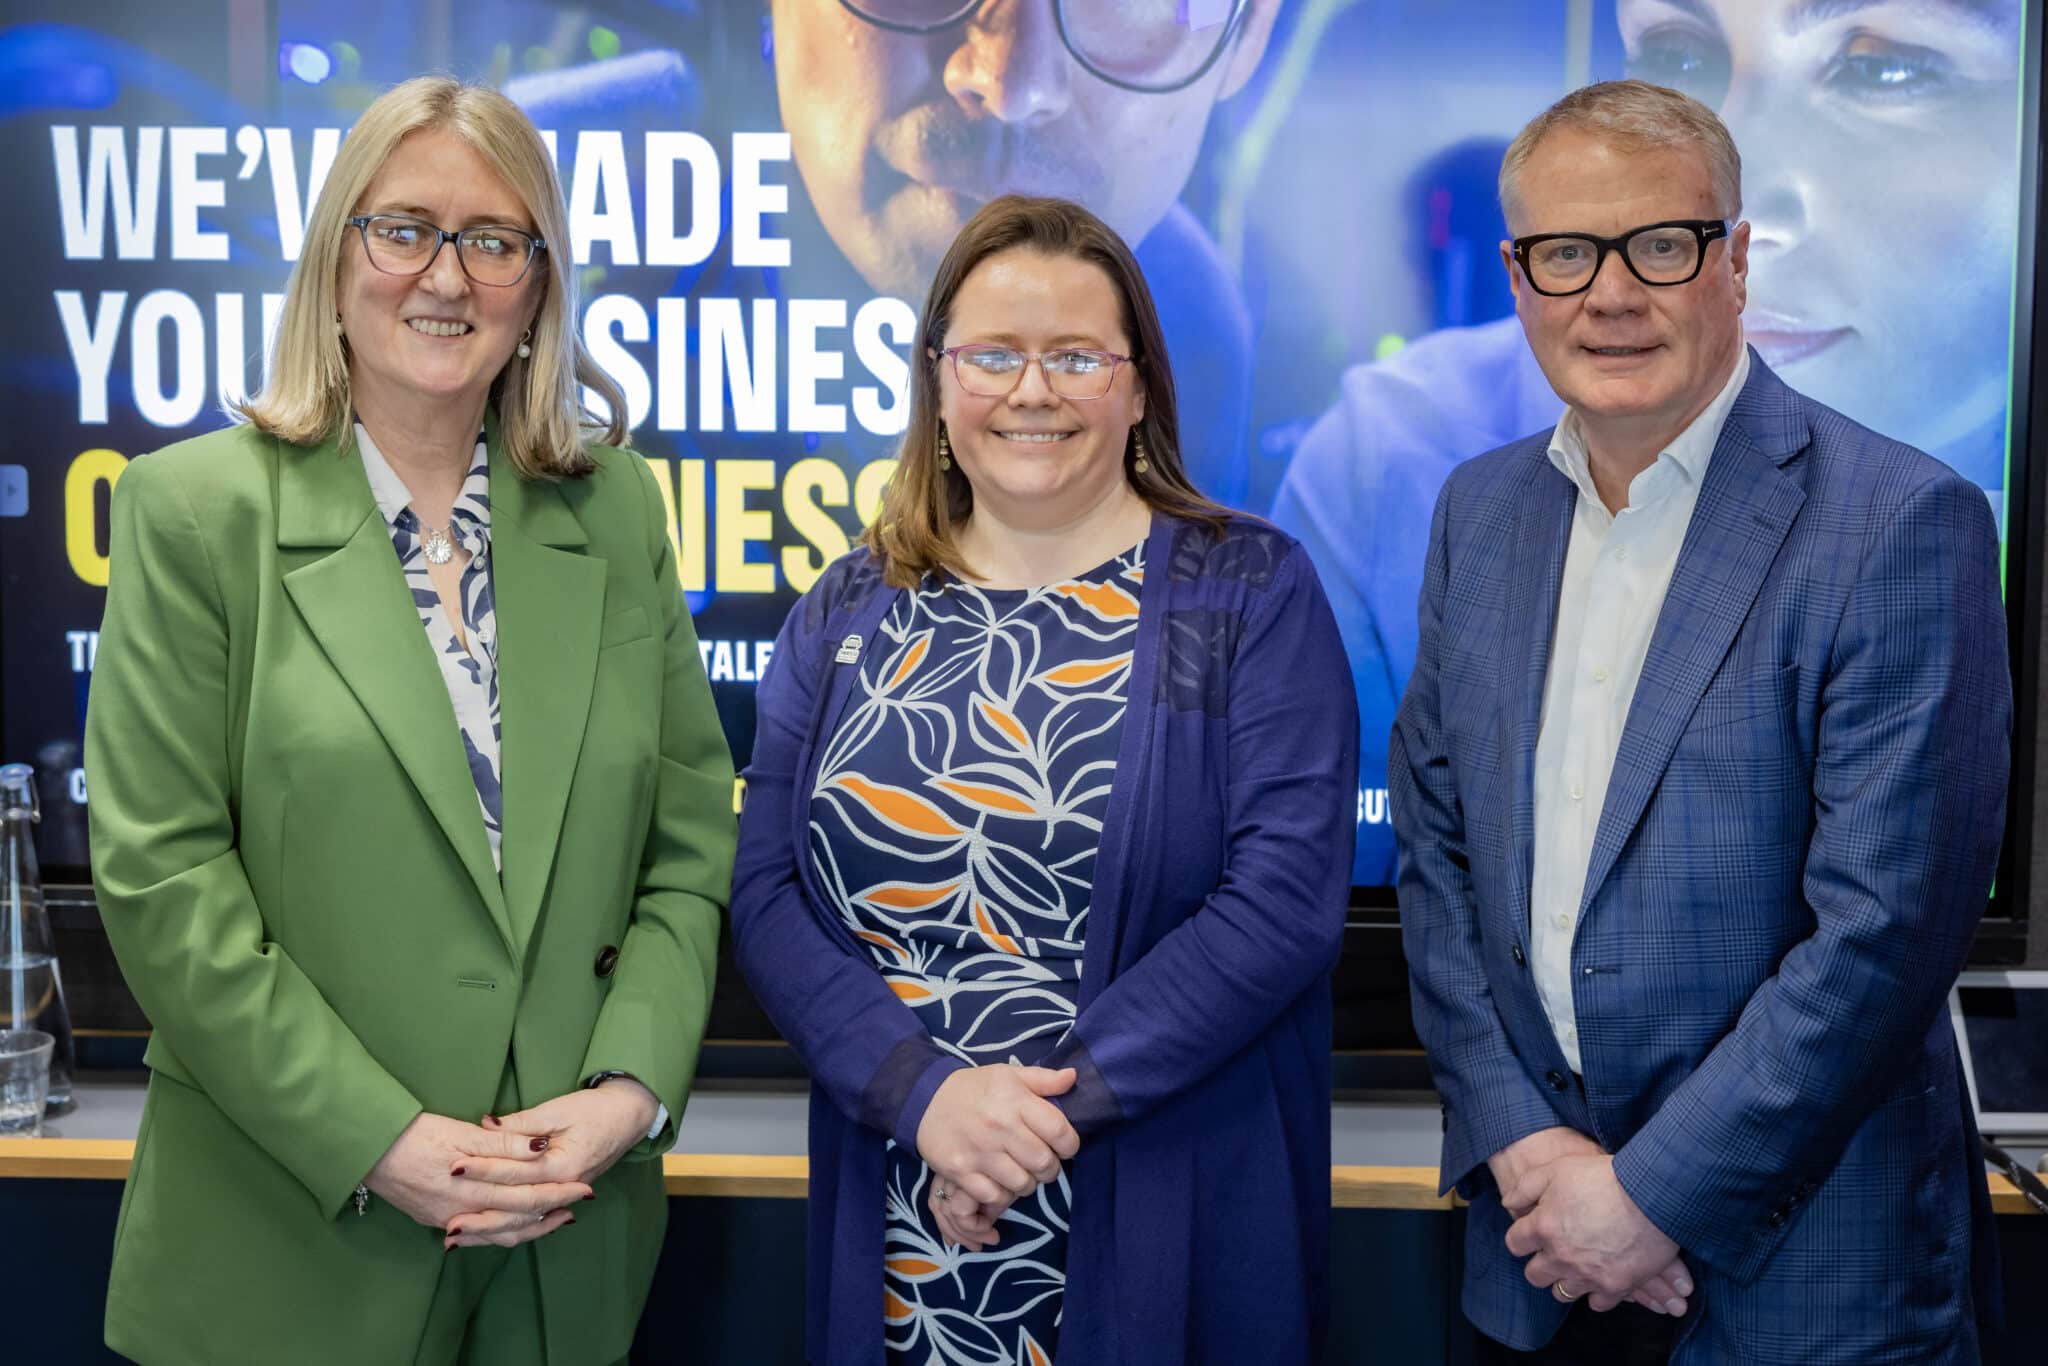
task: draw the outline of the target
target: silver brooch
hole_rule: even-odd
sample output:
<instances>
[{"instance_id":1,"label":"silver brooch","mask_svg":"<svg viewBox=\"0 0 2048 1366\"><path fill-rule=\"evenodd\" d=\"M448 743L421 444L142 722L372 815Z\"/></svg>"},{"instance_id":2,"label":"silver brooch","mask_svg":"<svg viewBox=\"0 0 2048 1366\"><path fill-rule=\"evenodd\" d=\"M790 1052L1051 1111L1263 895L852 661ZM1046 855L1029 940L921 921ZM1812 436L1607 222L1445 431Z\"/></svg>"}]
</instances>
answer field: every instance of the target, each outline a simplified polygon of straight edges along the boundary
<instances>
[{"instance_id":1,"label":"silver brooch","mask_svg":"<svg viewBox=\"0 0 2048 1366\"><path fill-rule=\"evenodd\" d=\"M442 565L450 562L454 554L454 542L447 531L423 525L421 536L424 556L431 565Z\"/></svg>"}]
</instances>

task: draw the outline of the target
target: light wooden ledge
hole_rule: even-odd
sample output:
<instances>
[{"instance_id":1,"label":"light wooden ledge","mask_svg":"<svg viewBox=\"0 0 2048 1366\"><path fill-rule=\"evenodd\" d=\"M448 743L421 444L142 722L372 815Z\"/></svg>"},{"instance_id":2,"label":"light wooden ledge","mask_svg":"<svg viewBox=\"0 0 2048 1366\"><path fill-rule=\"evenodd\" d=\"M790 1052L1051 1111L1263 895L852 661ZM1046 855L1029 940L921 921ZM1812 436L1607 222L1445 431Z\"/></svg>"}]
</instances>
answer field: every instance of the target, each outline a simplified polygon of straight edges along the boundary
<instances>
[{"instance_id":1,"label":"light wooden ledge","mask_svg":"<svg viewBox=\"0 0 2048 1366\"><path fill-rule=\"evenodd\" d=\"M669 1196L804 1198L807 1192L808 1158L800 1156L749 1156L722 1154L670 1154L663 1157L664 1185Z\"/></svg>"},{"instance_id":2,"label":"light wooden ledge","mask_svg":"<svg viewBox=\"0 0 2048 1366\"><path fill-rule=\"evenodd\" d=\"M1455 1195L1438 1196L1438 1169L1434 1167L1338 1165L1332 1167L1332 1203L1334 1208L1363 1208L1425 1210L1448 1210L1454 1207Z\"/></svg>"},{"instance_id":3,"label":"light wooden ledge","mask_svg":"<svg viewBox=\"0 0 2048 1366\"><path fill-rule=\"evenodd\" d=\"M79 1140L75 1139L0 1139L0 1178L126 1179L135 1143L129 1139Z\"/></svg>"},{"instance_id":4,"label":"light wooden ledge","mask_svg":"<svg viewBox=\"0 0 2048 1366\"><path fill-rule=\"evenodd\" d=\"M807 1191L808 1159L798 1156L756 1156L721 1154L670 1154L663 1158L664 1185L669 1196L745 1198L803 1198ZM0 1179L23 1178L119 1180L126 1178L134 1147L133 1140L49 1139L0 1139ZM1454 1195L1438 1196L1436 1167L1339 1165L1332 1168L1332 1205L1344 1209L1450 1210L1460 1203ZM2001 1215L2038 1214L2004 1175L1992 1172L1988 1177L1994 1212Z\"/></svg>"}]
</instances>

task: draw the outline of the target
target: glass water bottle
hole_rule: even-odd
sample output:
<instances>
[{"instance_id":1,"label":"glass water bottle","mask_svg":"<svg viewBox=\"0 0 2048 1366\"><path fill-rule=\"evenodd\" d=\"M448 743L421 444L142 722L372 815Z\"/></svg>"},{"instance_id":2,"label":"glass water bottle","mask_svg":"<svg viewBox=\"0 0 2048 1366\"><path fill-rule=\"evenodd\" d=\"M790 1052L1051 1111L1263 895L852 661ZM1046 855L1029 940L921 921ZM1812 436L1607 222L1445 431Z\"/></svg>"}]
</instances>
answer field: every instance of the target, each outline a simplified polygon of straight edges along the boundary
<instances>
[{"instance_id":1,"label":"glass water bottle","mask_svg":"<svg viewBox=\"0 0 2048 1366\"><path fill-rule=\"evenodd\" d=\"M0 766L0 1029L29 1029L45 1031L55 1040L50 1069L48 1113L56 1115L72 1108L74 1043L35 853L33 827L40 817L32 767L23 763Z\"/></svg>"}]
</instances>

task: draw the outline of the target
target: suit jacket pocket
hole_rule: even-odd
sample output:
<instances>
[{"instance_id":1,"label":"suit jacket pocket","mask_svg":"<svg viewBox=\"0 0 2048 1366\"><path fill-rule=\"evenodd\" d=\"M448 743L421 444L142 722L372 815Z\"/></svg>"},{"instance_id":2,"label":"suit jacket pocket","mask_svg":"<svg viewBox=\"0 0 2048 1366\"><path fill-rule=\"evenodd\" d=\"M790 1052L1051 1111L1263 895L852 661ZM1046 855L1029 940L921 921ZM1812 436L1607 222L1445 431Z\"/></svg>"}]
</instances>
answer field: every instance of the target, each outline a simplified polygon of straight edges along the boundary
<instances>
[{"instance_id":1,"label":"suit jacket pocket","mask_svg":"<svg viewBox=\"0 0 2048 1366\"><path fill-rule=\"evenodd\" d=\"M1739 669L1733 676L1720 675L1702 696L1686 729L1693 734L1766 718L1789 718L1798 703L1798 665L1771 663Z\"/></svg>"},{"instance_id":2,"label":"suit jacket pocket","mask_svg":"<svg viewBox=\"0 0 2048 1366\"><path fill-rule=\"evenodd\" d=\"M146 1067L153 1073L192 1090L204 1093L204 1089L169 1048L160 1034L153 1034L146 1045L143 1061Z\"/></svg>"},{"instance_id":3,"label":"suit jacket pocket","mask_svg":"<svg viewBox=\"0 0 2048 1366\"><path fill-rule=\"evenodd\" d=\"M600 650L648 636L650 630L645 610L640 606L634 605L610 614L603 619L599 645Z\"/></svg>"}]
</instances>

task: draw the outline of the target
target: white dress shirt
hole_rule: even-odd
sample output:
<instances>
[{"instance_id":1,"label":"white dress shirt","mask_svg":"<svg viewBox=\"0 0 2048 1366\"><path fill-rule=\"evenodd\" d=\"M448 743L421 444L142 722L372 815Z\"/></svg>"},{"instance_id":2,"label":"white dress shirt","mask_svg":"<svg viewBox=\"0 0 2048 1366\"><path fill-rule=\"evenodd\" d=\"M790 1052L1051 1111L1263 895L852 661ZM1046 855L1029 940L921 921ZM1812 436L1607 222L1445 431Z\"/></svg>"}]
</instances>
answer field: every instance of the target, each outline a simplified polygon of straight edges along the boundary
<instances>
[{"instance_id":1,"label":"white dress shirt","mask_svg":"<svg viewBox=\"0 0 2048 1366\"><path fill-rule=\"evenodd\" d=\"M1751 368L1745 345L1727 383L1713 400L1629 486L1627 507L1611 515L1596 489L1577 415L1569 410L1556 428L1548 457L1579 489L1560 591L1533 769L1534 829L1530 938L1533 977L1550 1026L1573 1071L1583 1072L1577 1038L1571 955L1584 886L1614 763L1634 693L1683 541L1719 435Z\"/></svg>"}]
</instances>

